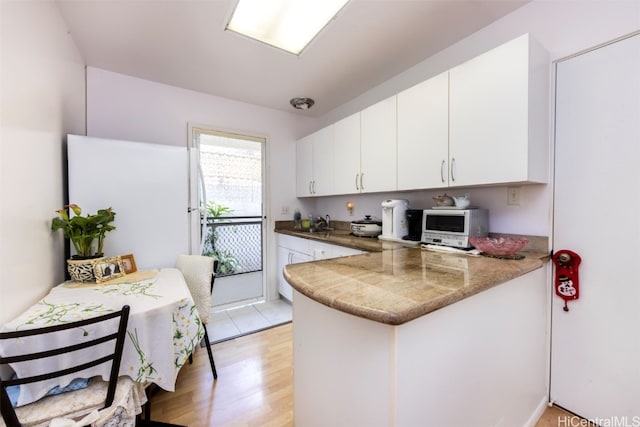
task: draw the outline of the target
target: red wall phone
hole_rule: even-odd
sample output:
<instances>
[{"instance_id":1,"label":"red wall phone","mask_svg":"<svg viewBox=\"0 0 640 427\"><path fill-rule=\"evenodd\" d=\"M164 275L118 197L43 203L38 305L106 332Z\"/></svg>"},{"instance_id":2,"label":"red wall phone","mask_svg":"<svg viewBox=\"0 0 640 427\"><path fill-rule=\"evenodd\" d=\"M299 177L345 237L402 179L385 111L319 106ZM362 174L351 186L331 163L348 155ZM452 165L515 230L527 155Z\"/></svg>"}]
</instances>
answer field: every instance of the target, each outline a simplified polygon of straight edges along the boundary
<instances>
[{"instance_id":1,"label":"red wall phone","mask_svg":"<svg viewBox=\"0 0 640 427\"><path fill-rule=\"evenodd\" d=\"M563 311L569 311L567 302L571 300L575 300L579 298L579 279L578 268L581 262L581 257L577 254L569 250L560 250L553 255L553 261L555 265L555 278L554 283L556 295L564 300Z\"/></svg>"}]
</instances>

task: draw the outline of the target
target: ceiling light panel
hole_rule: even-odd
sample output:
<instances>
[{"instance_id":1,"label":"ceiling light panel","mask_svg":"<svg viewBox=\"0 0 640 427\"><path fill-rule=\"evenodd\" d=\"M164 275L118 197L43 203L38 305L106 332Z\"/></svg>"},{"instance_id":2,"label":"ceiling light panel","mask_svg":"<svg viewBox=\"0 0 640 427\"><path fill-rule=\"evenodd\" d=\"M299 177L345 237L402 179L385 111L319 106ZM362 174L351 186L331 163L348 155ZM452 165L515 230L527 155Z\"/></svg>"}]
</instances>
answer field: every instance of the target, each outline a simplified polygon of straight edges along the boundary
<instances>
[{"instance_id":1,"label":"ceiling light panel","mask_svg":"<svg viewBox=\"0 0 640 427\"><path fill-rule=\"evenodd\" d=\"M230 30L298 55L342 8L349 0L239 0L235 10L227 26Z\"/></svg>"}]
</instances>

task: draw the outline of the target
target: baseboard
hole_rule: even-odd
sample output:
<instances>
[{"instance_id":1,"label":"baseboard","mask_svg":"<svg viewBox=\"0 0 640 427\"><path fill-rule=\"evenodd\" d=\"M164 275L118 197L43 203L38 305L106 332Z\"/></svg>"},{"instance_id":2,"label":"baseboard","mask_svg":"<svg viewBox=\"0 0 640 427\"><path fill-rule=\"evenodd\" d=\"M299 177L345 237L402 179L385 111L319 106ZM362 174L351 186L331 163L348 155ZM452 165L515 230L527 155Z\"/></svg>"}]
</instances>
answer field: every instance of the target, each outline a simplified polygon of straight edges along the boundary
<instances>
[{"instance_id":1,"label":"baseboard","mask_svg":"<svg viewBox=\"0 0 640 427\"><path fill-rule=\"evenodd\" d=\"M537 422L542 416L546 410L549 405L549 401L547 396L543 396L539 404L534 411L523 427L535 427Z\"/></svg>"}]
</instances>

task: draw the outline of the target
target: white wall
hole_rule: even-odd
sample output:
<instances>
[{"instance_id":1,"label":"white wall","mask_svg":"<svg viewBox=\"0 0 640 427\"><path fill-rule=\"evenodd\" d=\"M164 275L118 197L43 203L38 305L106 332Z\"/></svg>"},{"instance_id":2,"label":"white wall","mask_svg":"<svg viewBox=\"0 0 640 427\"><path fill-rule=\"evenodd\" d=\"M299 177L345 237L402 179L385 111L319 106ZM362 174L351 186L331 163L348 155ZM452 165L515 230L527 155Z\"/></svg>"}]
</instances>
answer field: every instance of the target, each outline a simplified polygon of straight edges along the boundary
<instances>
[{"instance_id":1,"label":"white wall","mask_svg":"<svg viewBox=\"0 0 640 427\"><path fill-rule=\"evenodd\" d=\"M319 127L325 126L453 67L520 35L528 32L548 50L553 61L640 29L640 2L636 0L605 0L583 1L555 0L535 0L508 15L336 109L322 117ZM552 185L534 185L522 187L521 206L507 206L507 187L451 190L448 194L460 195L469 192L475 205L490 208L490 230L496 232L551 236L551 219ZM314 213L329 214L335 219L357 219L365 214L380 215L380 202L387 198L405 198L410 200L412 207L431 207L431 196L441 192L391 193L345 197L334 197L318 198L310 208ZM353 217L348 217L345 205L347 199L354 201L356 208ZM553 115L553 86L549 91L550 115ZM550 119L549 139L551 144L552 138L553 120ZM553 66L548 72L553 73Z\"/></svg>"},{"instance_id":2,"label":"white wall","mask_svg":"<svg viewBox=\"0 0 640 427\"><path fill-rule=\"evenodd\" d=\"M289 206L291 213L296 206L302 208L302 203L295 198L295 140L317 126L317 120L290 113L278 111L111 72L90 67L87 70L87 136L120 139L183 146L187 145L188 123L193 122L216 129L266 138L267 182L268 190L265 211L267 218L267 249L264 259L268 274L268 283L276 284L274 221L292 219L292 215L280 215L282 206ZM270 297L277 296L277 288L274 284Z\"/></svg>"},{"instance_id":3,"label":"white wall","mask_svg":"<svg viewBox=\"0 0 640 427\"><path fill-rule=\"evenodd\" d=\"M64 144L67 133L85 133L85 84L84 63L54 3L49 1L1 1L0 7L0 197L3 203L0 212L0 324L11 319L33 304L54 285L64 280L65 260L62 234L50 232L50 221L63 206L66 186Z\"/></svg>"}]
</instances>

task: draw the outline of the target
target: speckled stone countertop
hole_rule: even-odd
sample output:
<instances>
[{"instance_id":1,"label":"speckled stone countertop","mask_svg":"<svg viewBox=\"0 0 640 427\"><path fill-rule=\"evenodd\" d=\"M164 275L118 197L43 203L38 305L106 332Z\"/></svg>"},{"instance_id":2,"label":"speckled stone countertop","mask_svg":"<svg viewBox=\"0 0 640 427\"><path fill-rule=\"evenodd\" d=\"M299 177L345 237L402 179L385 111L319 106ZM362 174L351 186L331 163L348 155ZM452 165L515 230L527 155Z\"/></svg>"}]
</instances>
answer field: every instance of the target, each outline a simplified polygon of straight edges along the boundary
<instances>
[{"instance_id":1,"label":"speckled stone countertop","mask_svg":"<svg viewBox=\"0 0 640 427\"><path fill-rule=\"evenodd\" d=\"M313 239L370 251L366 254L290 265L286 266L283 273L285 278L297 291L318 302L341 311L371 320L391 325L399 325L503 283L542 267L549 258L545 252L522 252L526 257L520 260L506 260L487 257L442 253L406 247L399 243L386 242L351 236L344 232L318 233L299 232L294 230L275 229L280 233Z\"/></svg>"},{"instance_id":2,"label":"speckled stone countertop","mask_svg":"<svg viewBox=\"0 0 640 427\"><path fill-rule=\"evenodd\" d=\"M305 231L304 232L286 229L276 229L277 233L291 235L297 237L329 243L370 252L378 252L410 246L409 244L398 243L389 241L383 241L376 238L364 237L358 237L354 236L347 230L318 231L311 232Z\"/></svg>"}]
</instances>

